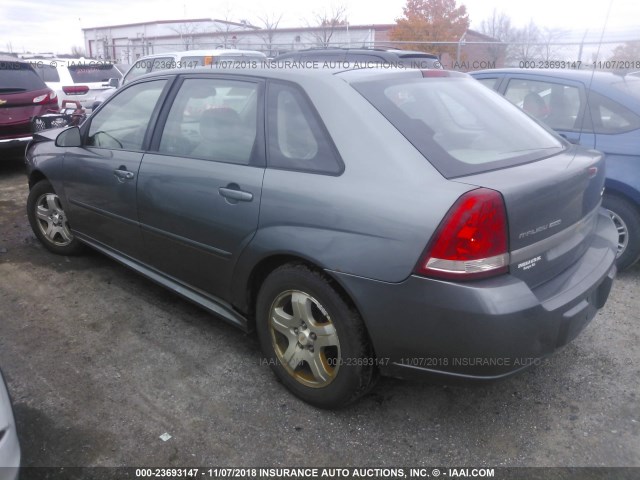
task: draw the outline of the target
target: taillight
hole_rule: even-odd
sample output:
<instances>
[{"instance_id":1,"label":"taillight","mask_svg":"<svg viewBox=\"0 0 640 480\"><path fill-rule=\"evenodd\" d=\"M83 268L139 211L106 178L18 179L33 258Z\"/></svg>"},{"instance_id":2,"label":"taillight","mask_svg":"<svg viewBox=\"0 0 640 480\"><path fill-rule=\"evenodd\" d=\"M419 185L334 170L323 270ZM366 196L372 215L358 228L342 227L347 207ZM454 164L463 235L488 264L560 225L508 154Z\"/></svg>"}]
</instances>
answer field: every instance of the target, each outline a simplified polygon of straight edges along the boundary
<instances>
[{"instance_id":1,"label":"taillight","mask_svg":"<svg viewBox=\"0 0 640 480\"><path fill-rule=\"evenodd\" d=\"M50 92L36 97L33 99L33 103L43 103L41 104L57 103L57 96L55 92L54 91L50 91Z\"/></svg>"},{"instance_id":2,"label":"taillight","mask_svg":"<svg viewBox=\"0 0 640 480\"><path fill-rule=\"evenodd\" d=\"M441 66L439 68L433 69L425 69L421 70L422 76L424 78L438 78L442 77L469 78L467 74L461 72L453 71L443 70Z\"/></svg>"},{"instance_id":3,"label":"taillight","mask_svg":"<svg viewBox=\"0 0 640 480\"><path fill-rule=\"evenodd\" d=\"M425 70L421 70L423 78L443 77L447 77L451 76L449 71L439 69L435 70L432 70L429 69Z\"/></svg>"},{"instance_id":4,"label":"taillight","mask_svg":"<svg viewBox=\"0 0 640 480\"><path fill-rule=\"evenodd\" d=\"M67 95L82 95L86 94L89 90L89 86L77 85L79 86L73 85L75 86L63 86L62 88L63 92Z\"/></svg>"},{"instance_id":5,"label":"taillight","mask_svg":"<svg viewBox=\"0 0 640 480\"><path fill-rule=\"evenodd\" d=\"M449 211L438 228L415 270L416 274L439 278L459 280L468 280L493 276L507 272L509 260L508 245L508 230L506 213L503 198L497 191L484 188L480 188L469 192L460 197Z\"/></svg>"}]
</instances>

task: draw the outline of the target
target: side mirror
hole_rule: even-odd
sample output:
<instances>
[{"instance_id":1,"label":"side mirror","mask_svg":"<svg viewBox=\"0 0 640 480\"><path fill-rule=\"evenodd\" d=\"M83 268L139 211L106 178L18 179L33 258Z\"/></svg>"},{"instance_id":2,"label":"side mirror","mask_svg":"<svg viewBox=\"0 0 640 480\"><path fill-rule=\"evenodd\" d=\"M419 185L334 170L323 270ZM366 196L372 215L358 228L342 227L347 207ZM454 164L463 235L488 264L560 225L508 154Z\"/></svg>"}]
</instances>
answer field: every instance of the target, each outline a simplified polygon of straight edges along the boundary
<instances>
[{"instance_id":1,"label":"side mirror","mask_svg":"<svg viewBox=\"0 0 640 480\"><path fill-rule=\"evenodd\" d=\"M82 143L79 127L75 126L67 129L63 131L57 136L55 141L55 145L59 147L81 147Z\"/></svg>"},{"instance_id":2,"label":"side mirror","mask_svg":"<svg viewBox=\"0 0 640 480\"><path fill-rule=\"evenodd\" d=\"M108 83L102 85L105 86L111 87L115 88L118 88L119 86L119 79L117 78L109 78L108 81Z\"/></svg>"}]
</instances>

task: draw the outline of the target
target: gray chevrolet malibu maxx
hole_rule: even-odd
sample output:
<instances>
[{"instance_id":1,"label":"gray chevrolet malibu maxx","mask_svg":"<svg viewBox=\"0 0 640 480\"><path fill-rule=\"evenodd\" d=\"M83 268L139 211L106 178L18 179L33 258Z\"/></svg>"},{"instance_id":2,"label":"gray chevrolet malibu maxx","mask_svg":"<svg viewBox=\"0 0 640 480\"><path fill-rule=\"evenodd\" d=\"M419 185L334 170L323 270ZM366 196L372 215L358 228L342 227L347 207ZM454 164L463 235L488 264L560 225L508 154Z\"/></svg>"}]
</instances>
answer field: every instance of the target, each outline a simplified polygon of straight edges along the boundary
<instances>
[{"instance_id":1,"label":"gray chevrolet malibu maxx","mask_svg":"<svg viewBox=\"0 0 640 480\"><path fill-rule=\"evenodd\" d=\"M172 71L143 77L121 89L81 126L37 134L27 153L29 185L28 215L36 236L54 253L69 255L87 244L245 330L256 329L267 362L284 385L308 403L327 408L342 406L367 392L379 374L406 377L426 374L491 380L511 374L573 340L605 303L615 274L616 230L601 206L605 172L601 153L571 145L545 129L510 103L466 75L443 71L398 70L302 71L265 70L235 71Z\"/></svg>"}]
</instances>

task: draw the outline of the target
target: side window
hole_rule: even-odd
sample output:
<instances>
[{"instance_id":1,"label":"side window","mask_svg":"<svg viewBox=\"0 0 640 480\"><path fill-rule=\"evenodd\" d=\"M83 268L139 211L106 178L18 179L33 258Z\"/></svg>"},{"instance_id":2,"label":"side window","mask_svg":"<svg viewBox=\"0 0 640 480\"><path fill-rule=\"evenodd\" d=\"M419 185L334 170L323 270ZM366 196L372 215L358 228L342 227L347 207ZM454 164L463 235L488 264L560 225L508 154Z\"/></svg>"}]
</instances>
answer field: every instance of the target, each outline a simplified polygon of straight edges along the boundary
<instances>
[{"instance_id":1,"label":"side window","mask_svg":"<svg viewBox=\"0 0 640 480\"><path fill-rule=\"evenodd\" d=\"M146 73L150 72L151 62L150 60L138 60L134 65L127 73L123 80L123 85L130 82L136 78Z\"/></svg>"},{"instance_id":2,"label":"side window","mask_svg":"<svg viewBox=\"0 0 640 480\"><path fill-rule=\"evenodd\" d=\"M297 88L284 84L274 82L269 85L267 104L268 152L269 166L275 168L298 170L316 173L333 174L339 174L342 170L342 163L335 148L327 132L307 97Z\"/></svg>"},{"instance_id":3,"label":"side window","mask_svg":"<svg viewBox=\"0 0 640 480\"><path fill-rule=\"evenodd\" d=\"M589 95L589 104L591 112L593 128L594 133L601 134L617 134L632 131L640 128L640 117L622 105L610 99L592 91Z\"/></svg>"},{"instance_id":4,"label":"side window","mask_svg":"<svg viewBox=\"0 0 640 480\"><path fill-rule=\"evenodd\" d=\"M145 134L153 111L165 85L167 80L156 80L139 84L118 93L92 118L87 137L86 145L104 148L120 150L141 150Z\"/></svg>"},{"instance_id":5,"label":"side window","mask_svg":"<svg viewBox=\"0 0 640 480\"><path fill-rule=\"evenodd\" d=\"M511 79L507 87L505 97L534 117L544 122L552 128L558 130L580 130L578 119L581 109L581 102L580 93L577 87L548 82L529 80Z\"/></svg>"},{"instance_id":6,"label":"side window","mask_svg":"<svg viewBox=\"0 0 640 480\"><path fill-rule=\"evenodd\" d=\"M247 165L251 163L252 155L257 134L258 84L234 80L208 79L186 79L182 84L168 115L159 145L159 152L172 155L194 157L217 161Z\"/></svg>"},{"instance_id":7,"label":"side window","mask_svg":"<svg viewBox=\"0 0 640 480\"><path fill-rule=\"evenodd\" d=\"M499 82L499 78L478 78L477 81L484 85L493 90L496 90L496 88Z\"/></svg>"},{"instance_id":8,"label":"side window","mask_svg":"<svg viewBox=\"0 0 640 480\"><path fill-rule=\"evenodd\" d=\"M45 64L35 66L35 68L38 73L45 82L60 82L60 78L56 67Z\"/></svg>"}]
</instances>

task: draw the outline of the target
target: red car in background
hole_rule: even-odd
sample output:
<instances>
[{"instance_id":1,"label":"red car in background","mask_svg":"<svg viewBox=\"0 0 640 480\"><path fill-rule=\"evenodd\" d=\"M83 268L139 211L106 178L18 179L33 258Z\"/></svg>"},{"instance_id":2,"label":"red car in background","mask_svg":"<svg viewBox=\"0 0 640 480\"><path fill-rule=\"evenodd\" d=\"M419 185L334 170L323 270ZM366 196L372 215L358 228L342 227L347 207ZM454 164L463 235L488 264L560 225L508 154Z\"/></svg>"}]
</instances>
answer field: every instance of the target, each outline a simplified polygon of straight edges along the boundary
<instances>
[{"instance_id":1,"label":"red car in background","mask_svg":"<svg viewBox=\"0 0 640 480\"><path fill-rule=\"evenodd\" d=\"M50 111L57 111L58 105L56 93L45 85L44 81L40 78L30 64L14 57L0 55L0 149L11 148L25 146L31 139L31 120L34 116L44 114Z\"/></svg>"}]
</instances>

